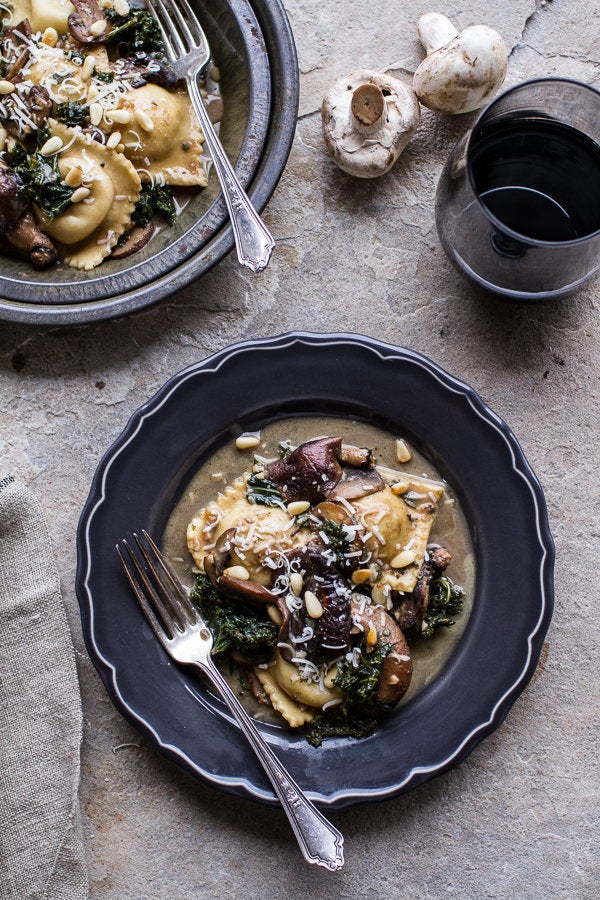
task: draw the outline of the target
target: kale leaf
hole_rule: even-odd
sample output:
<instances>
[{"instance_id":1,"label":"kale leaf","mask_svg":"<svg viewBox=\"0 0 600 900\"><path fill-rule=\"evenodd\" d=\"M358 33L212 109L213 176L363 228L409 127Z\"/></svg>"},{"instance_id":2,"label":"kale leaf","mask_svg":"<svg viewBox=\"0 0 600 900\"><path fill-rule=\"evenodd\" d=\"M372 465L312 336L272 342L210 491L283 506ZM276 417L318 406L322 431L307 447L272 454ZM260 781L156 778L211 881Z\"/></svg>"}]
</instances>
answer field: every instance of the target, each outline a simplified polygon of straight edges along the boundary
<instances>
[{"instance_id":1,"label":"kale leaf","mask_svg":"<svg viewBox=\"0 0 600 900\"><path fill-rule=\"evenodd\" d=\"M148 10L131 7L129 13L125 16L120 16L114 9L109 8L104 11L106 17L114 26L105 38L107 42L119 44L119 52L122 57L135 56L136 52L143 51L163 61L167 58L159 24L155 17Z\"/></svg>"},{"instance_id":2,"label":"kale leaf","mask_svg":"<svg viewBox=\"0 0 600 900\"><path fill-rule=\"evenodd\" d=\"M30 155L21 144L17 144L7 157L7 163L14 172L20 176L32 201L40 208L45 215L52 219L70 205L73 189L64 184L58 165L58 158L56 154L49 157L43 157L39 151L51 135L48 127L38 129L37 137L37 150Z\"/></svg>"},{"instance_id":3,"label":"kale leaf","mask_svg":"<svg viewBox=\"0 0 600 900\"><path fill-rule=\"evenodd\" d=\"M140 227L145 228L157 214L162 214L168 221L172 226L177 218L177 213L173 197L173 191L171 187L164 185L145 185L132 215L132 220Z\"/></svg>"},{"instance_id":4,"label":"kale leaf","mask_svg":"<svg viewBox=\"0 0 600 900\"><path fill-rule=\"evenodd\" d=\"M246 493L248 502L269 507L279 507L285 510L286 506L276 483L265 477L260 477L260 474L253 474L247 479Z\"/></svg>"},{"instance_id":5,"label":"kale leaf","mask_svg":"<svg viewBox=\"0 0 600 900\"><path fill-rule=\"evenodd\" d=\"M372 734L377 728L377 710L376 693L383 663L390 649L389 645L378 643L369 653L365 652L365 639L361 636L359 644L361 650L356 667L351 660L344 659L339 665L339 672L333 683L347 693L344 701L335 710L317 715L309 727L306 735L308 742L319 747L324 739L335 736L360 738Z\"/></svg>"},{"instance_id":6,"label":"kale leaf","mask_svg":"<svg viewBox=\"0 0 600 900\"><path fill-rule=\"evenodd\" d=\"M224 653L233 648L245 653L260 654L276 647L278 629L271 620L261 618L257 611L233 602L216 591L207 576L201 573L197 575L190 597L206 620L214 636L213 655Z\"/></svg>"},{"instance_id":7,"label":"kale leaf","mask_svg":"<svg viewBox=\"0 0 600 900\"><path fill-rule=\"evenodd\" d=\"M59 103L53 116L59 120L72 127L76 126L80 126L84 127L88 121L88 111L81 103L74 101L70 102Z\"/></svg>"},{"instance_id":8,"label":"kale leaf","mask_svg":"<svg viewBox=\"0 0 600 900\"><path fill-rule=\"evenodd\" d=\"M454 617L462 612L464 595L464 589L456 584L445 574L433 579L430 585L428 610L422 625L422 636L430 638L438 627L452 627L455 623Z\"/></svg>"},{"instance_id":9,"label":"kale leaf","mask_svg":"<svg viewBox=\"0 0 600 900\"><path fill-rule=\"evenodd\" d=\"M341 573L346 573L351 571L354 566L353 560L348 558L347 554L350 552L351 544L348 534L343 524L334 522L330 520L324 520L317 528L318 533L324 535L327 548L332 551L336 559L336 564Z\"/></svg>"}]
</instances>

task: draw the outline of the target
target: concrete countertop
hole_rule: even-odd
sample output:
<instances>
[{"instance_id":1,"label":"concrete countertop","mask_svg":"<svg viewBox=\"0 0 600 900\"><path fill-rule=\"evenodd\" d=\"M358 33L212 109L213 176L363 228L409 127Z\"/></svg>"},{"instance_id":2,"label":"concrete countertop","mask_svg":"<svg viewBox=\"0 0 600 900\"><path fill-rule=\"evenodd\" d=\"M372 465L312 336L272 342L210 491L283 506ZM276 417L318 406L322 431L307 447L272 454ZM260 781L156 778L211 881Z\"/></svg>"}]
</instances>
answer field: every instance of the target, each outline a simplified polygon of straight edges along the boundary
<instances>
[{"instance_id":1,"label":"concrete countertop","mask_svg":"<svg viewBox=\"0 0 600 900\"><path fill-rule=\"evenodd\" d=\"M85 713L81 789L92 897L104 900L135 898L338 898L353 897L591 898L599 896L598 779L599 587L594 564L600 532L599 433L600 285L591 286L572 299L545 305L509 305L481 295L451 268L437 240L433 212L434 189L445 158L470 121L470 116L446 119L424 110L421 128L393 171L378 181L356 182L335 168L323 150L319 110L322 95L332 81L362 64L407 74L419 63L414 21L430 7L422 1L286 0L299 51L302 91L297 134L287 169L264 217L279 242L270 267L257 277L239 269L232 255L201 281L155 307L131 317L79 328L0 325L0 450L3 466L33 487L48 516L78 660ZM359 332L422 352L472 387L512 427L544 489L557 550L555 615L538 672L499 730L450 773L405 796L380 804L348 809L330 816L346 836L346 866L335 875L304 865L282 813L214 792L199 784L151 750L114 709L84 649L74 588L76 525L97 463L135 410L173 373L236 340L275 335L290 330ZM597 3L515 0L491 5L480 0L448 0L441 10L462 26L479 21L496 26L511 49L507 85L544 74L574 77L600 87L600 9Z\"/></svg>"}]
</instances>

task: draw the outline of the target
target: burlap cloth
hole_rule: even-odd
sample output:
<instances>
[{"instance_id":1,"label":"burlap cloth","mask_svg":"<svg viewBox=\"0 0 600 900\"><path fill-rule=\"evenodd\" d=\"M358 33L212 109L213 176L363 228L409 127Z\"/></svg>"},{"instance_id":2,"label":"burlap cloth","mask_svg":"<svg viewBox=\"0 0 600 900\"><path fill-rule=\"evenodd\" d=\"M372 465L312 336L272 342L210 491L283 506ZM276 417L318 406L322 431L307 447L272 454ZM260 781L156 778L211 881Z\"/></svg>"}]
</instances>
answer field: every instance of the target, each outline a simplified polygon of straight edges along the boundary
<instances>
[{"instance_id":1,"label":"burlap cloth","mask_svg":"<svg viewBox=\"0 0 600 900\"><path fill-rule=\"evenodd\" d=\"M61 596L59 579L42 510L30 490L13 478L0 476L0 897L4 900L72 900L89 896L78 800L82 719L81 704L73 648Z\"/></svg>"}]
</instances>

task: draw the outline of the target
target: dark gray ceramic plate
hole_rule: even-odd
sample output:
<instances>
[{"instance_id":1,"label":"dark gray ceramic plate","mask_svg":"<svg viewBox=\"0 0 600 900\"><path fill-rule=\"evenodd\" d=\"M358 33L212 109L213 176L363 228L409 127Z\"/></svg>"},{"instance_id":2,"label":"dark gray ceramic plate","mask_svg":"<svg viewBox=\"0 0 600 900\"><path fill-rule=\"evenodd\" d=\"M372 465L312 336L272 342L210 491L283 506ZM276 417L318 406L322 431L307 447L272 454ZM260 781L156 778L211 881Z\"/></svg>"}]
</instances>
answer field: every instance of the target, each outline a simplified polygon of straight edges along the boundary
<instances>
[{"instance_id":1,"label":"dark gray ceramic plate","mask_svg":"<svg viewBox=\"0 0 600 900\"><path fill-rule=\"evenodd\" d=\"M203 783L268 804L276 801L264 773L226 709L190 671L173 664L151 632L127 584L114 549L115 541L144 526L160 537L173 507L197 468L214 450L243 430L255 431L270 422L293 416L325 415L363 420L404 435L431 460L458 493L469 524L476 555L476 588L472 613L458 646L439 676L420 693L385 719L377 733L360 741L338 738L313 749L297 731L260 722L261 732L300 785L319 803L338 807L390 797L409 790L459 763L482 739L496 729L534 672L553 609L553 548L542 491L512 432L468 387L419 354L357 336L296 334L232 346L174 376L134 415L98 467L79 525L77 588L87 649L116 707L162 752Z\"/></svg>"},{"instance_id":2,"label":"dark gray ceramic plate","mask_svg":"<svg viewBox=\"0 0 600 900\"><path fill-rule=\"evenodd\" d=\"M193 199L174 227L167 229L136 255L121 261L108 261L90 274L63 266L38 274L24 262L1 257L0 293L0 319L41 324L76 324L114 317L149 305L194 281L226 255L235 244L217 179L213 172L208 188ZM275 188L289 154L295 126L298 100L298 70L294 44L283 6L275 0L217 0L207 5L194 0L221 73L225 112L221 127L221 139L257 210L263 209Z\"/></svg>"}]
</instances>

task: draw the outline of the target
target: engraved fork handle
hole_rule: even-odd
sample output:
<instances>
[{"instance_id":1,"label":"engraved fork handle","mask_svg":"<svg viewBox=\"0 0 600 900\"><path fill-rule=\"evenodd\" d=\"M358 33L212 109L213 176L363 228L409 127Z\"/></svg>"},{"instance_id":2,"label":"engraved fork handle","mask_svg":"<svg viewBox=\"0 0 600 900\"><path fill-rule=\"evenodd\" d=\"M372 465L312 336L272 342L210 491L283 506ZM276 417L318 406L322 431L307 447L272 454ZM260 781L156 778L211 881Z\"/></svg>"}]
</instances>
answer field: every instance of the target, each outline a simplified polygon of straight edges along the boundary
<instances>
[{"instance_id":1,"label":"engraved fork handle","mask_svg":"<svg viewBox=\"0 0 600 900\"><path fill-rule=\"evenodd\" d=\"M214 665L198 659L196 664L208 678L226 703L249 742L266 773L276 793L289 820L304 857L307 861L333 871L341 868L344 862L343 849L343 836L321 813L305 795L269 747L225 679Z\"/></svg>"},{"instance_id":2,"label":"engraved fork handle","mask_svg":"<svg viewBox=\"0 0 600 900\"><path fill-rule=\"evenodd\" d=\"M187 80L191 99L201 124L203 131L221 186L229 213L234 235L239 262L257 273L265 268L269 262L275 243L272 236L253 207L250 200L241 185L215 131L201 95L196 76L189 75Z\"/></svg>"}]
</instances>

